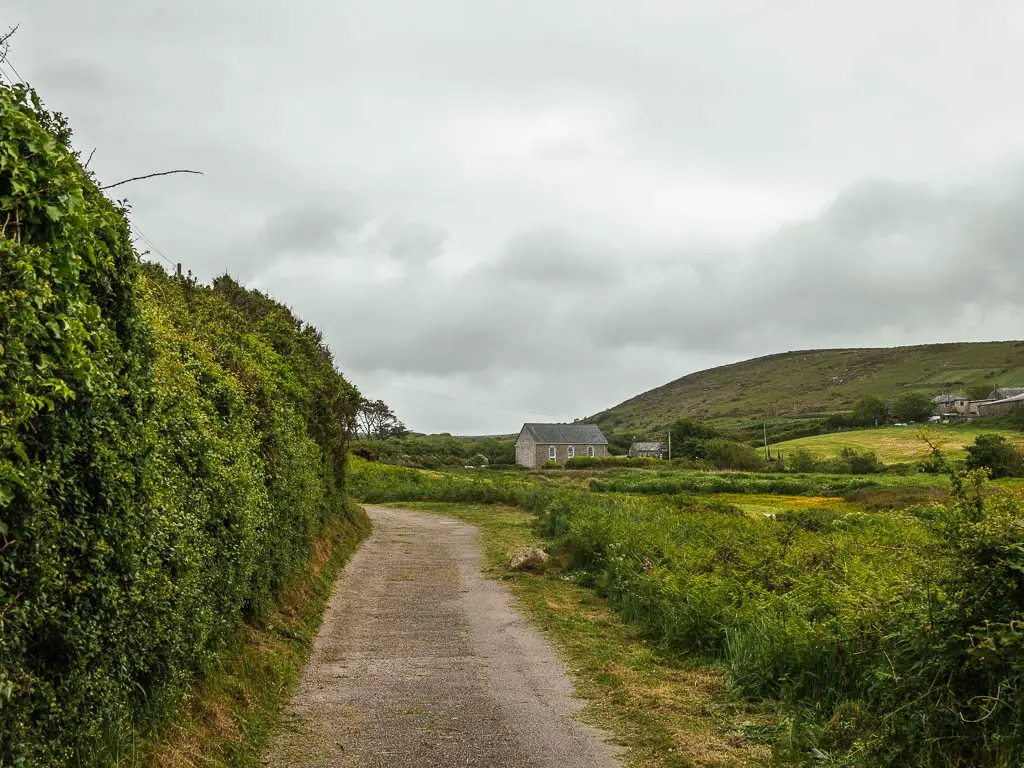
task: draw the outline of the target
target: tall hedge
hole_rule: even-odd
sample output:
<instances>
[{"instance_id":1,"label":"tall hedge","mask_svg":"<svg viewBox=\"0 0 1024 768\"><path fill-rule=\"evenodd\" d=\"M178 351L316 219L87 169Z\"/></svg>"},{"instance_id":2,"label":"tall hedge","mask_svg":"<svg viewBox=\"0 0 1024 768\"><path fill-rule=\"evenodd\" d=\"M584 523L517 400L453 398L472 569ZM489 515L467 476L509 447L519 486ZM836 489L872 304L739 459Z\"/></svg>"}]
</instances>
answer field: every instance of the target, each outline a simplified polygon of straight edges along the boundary
<instances>
[{"instance_id":1,"label":"tall hedge","mask_svg":"<svg viewBox=\"0 0 1024 768\"><path fill-rule=\"evenodd\" d=\"M344 513L344 455L358 394L337 371L320 335L279 304L224 277L207 287L141 264L130 240L125 210L106 199L68 146L69 133L61 117L46 113L29 90L0 87L0 697L0 766L102 765L119 742L178 701L187 683L212 665L243 621L264 617L284 579L306 565L315 536Z\"/></svg>"}]
</instances>

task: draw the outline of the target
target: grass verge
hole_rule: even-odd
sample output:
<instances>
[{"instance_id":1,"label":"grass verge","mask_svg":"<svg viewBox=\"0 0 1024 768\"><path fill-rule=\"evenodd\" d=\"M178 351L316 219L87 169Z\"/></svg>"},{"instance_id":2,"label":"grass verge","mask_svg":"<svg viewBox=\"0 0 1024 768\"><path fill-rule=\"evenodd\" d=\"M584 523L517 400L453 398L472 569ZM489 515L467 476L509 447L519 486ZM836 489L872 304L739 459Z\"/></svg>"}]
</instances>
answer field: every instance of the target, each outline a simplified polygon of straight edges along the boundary
<instances>
[{"instance_id":1,"label":"grass verge","mask_svg":"<svg viewBox=\"0 0 1024 768\"><path fill-rule=\"evenodd\" d=\"M297 684L337 576L370 526L361 509L357 515L362 524L358 530L342 519L316 542L308 569L285 584L272 615L261 624L246 624L223 656L221 664L193 688L181 719L140 744L139 749L117 763L126 768L242 768L257 765L284 705Z\"/></svg>"},{"instance_id":2,"label":"grass verge","mask_svg":"<svg viewBox=\"0 0 1024 768\"><path fill-rule=\"evenodd\" d=\"M725 667L671 656L648 641L641 632L622 621L596 592L563 577L557 563L545 576L509 572L505 567L511 553L522 546L541 546L546 542L533 534L534 515L508 506L418 502L393 505L403 508L437 513L463 520L480 528L486 576L504 581L516 598L522 612L552 640L572 672L577 694L588 702L581 718L610 732L617 743L628 748L623 761L633 768L732 768L769 760L770 749L764 737L775 733L781 719L773 709L733 699L725 688Z\"/></svg>"}]
</instances>

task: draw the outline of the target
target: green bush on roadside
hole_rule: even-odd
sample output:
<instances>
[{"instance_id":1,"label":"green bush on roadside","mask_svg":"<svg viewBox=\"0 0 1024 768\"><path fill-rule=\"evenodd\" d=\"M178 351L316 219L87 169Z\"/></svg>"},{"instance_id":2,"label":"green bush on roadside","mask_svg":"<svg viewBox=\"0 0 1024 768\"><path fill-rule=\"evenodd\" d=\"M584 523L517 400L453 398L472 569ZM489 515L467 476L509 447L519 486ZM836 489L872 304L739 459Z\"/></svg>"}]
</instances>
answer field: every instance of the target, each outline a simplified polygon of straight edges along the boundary
<instances>
[{"instance_id":1,"label":"green bush on roadside","mask_svg":"<svg viewBox=\"0 0 1024 768\"><path fill-rule=\"evenodd\" d=\"M343 503L347 430L358 394L337 372L319 334L275 302L224 277L211 286L168 278L158 267L139 268L124 210L107 200L67 146L70 133L59 116L47 114L27 88L0 87L0 306L0 764L14 766L111 765L120 749L176 710L190 681L212 669L243 620L260 621L287 576L308 563L313 539L327 523L345 519L354 529L364 525Z\"/></svg>"}]
</instances>

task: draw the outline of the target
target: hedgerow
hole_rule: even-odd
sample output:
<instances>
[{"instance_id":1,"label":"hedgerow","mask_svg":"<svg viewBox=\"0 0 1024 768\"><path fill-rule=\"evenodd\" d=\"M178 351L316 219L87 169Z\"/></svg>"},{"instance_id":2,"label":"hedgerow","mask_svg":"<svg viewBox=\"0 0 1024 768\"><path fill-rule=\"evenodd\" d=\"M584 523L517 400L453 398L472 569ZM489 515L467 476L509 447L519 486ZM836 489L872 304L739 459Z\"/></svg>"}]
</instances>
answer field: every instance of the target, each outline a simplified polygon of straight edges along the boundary
<instances>
[{"instance_id":1,"label":"hedgerow","mask_svg":"<svg viewBox=\"0 0 1024 768\"><path fill-rule=\"evenodd\" d=\"M152 265L143 269L130 241L125 209L105 198L68 146L70 134L61 116L47 113L26 87L0 87L0 594L0 764L16 766L104 765L119 746L173 711L190 681L210 669L243 620L259 621L286 577L307 564L314 537L341 514L357 529L365 523L343 505L346 439L359 395L337 372L319 334L269 298L222 277L212 287L170 277Z\"/></svg>"}]
</instances>

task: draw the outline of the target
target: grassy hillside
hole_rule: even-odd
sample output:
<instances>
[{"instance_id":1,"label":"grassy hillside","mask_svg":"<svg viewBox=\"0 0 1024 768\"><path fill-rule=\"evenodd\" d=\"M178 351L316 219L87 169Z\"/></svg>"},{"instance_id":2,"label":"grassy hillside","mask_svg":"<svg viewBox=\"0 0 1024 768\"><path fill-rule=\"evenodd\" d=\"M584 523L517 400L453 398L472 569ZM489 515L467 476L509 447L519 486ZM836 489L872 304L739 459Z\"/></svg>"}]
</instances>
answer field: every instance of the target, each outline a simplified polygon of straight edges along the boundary
<instances>
[{"instance_id":1,"label":"grassy hillside","mask_svg":"<svg viewBox=\"0 0 1024 768\"><path fill-rule=\"evenodd\" d=\"M710 420L724 426L742 426L744 421L759 420L763 414L782 419L799 419L846 410L861 395L872 394L887 397L909 390L937 393L978 385L1024 386L1024 341L972 342L886 348L809 350L772 355L694 373L627 400L592 417L605 430L621 434L651 435L682 415Z\"/></svg>"}]
</instances>

